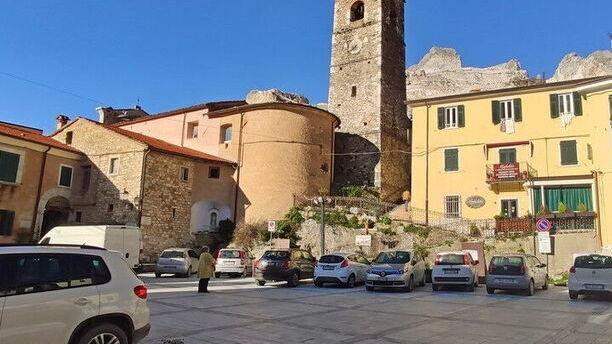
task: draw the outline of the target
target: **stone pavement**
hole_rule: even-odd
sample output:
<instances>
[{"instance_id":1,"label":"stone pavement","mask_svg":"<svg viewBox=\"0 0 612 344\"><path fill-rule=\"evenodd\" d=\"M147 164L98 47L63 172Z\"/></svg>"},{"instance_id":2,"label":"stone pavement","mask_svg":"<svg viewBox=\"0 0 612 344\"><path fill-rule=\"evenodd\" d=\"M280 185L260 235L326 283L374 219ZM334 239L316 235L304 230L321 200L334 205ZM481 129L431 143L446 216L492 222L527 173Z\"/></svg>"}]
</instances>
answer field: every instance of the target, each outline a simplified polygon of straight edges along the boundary
<instances>
[{"instance_id":1,"label":"stone pavement","mask_svg":"<svg viewBox=\"0 0 612 344\"><path fill-rule=\"evenodd\" d=\"M151 333L143 343L150 344L235 343L497 343L612 343L612 303L609 298L595 297L570 301L565 288L552 287L547 291L538 291L535 296L529 297L504 292L488 295L482 286L474 293L459 291L445 291L433 293L430 284L412 293L392 292L366 292L362 286L354 289L330 288L316 288L310 283L303 283L297 288L287 288L282 283L256 287L252 279L217 279L212 281L209 295L196 295L197 280L193 279L157 278L143 276L150 289L149 304L151 311Z\"/></svg>"}]
</instances>

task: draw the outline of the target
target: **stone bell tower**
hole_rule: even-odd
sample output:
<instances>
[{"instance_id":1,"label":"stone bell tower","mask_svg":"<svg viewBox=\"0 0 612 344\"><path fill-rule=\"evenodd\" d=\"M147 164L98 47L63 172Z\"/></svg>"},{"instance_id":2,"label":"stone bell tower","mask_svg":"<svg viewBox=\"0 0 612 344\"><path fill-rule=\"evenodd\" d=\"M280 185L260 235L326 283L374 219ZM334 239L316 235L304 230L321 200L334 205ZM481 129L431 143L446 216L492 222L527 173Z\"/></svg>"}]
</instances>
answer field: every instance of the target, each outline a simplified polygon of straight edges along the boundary
<instances>
[{"instance_id":1,"label":"stone bell tower","mask_svg":"<svg viewBox=\"0 0 612 344\"><path fill-rule=\"evenodd\" d=\"M357 185L374 186L380 188L382 198L389 201L397 201L409 186L409 146L408 135L409 121L407 117L404 27L404 0L335 0L329 94L329 111L337 115L342 121L336 138L334 184L336 190L345 185Z\"/></svg>"}]
</instances>

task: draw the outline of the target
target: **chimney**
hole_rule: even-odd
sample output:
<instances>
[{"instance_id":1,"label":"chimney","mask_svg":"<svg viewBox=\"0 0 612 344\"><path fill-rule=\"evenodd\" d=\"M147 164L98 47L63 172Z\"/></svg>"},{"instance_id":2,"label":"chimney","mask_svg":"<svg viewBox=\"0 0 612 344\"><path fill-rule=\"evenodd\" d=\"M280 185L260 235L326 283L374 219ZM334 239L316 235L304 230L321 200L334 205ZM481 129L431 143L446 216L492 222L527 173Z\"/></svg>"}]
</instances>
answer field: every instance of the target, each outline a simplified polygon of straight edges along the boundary
<instances>
[{"instance_id":1,"label":"chimney","mask_svg":"<svg viewBox=\"0 0 612 344\"><path fill-rule=\"evenodd\" d=\"M70 120L68 116L64 115L58 115L56 118L56 130L59 130L63 128L68 122Z\"/></svg>"}]
</instances>

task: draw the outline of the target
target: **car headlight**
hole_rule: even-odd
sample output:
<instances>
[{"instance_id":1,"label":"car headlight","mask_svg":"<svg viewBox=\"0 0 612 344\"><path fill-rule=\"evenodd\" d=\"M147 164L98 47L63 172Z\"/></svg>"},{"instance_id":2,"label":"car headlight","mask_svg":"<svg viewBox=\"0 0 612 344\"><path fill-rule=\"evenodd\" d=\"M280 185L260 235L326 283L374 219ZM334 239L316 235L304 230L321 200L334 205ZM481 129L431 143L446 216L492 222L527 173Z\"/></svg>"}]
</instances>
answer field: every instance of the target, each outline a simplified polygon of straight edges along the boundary
<instances>
[{"instance_id":1,"label":"car headlight","mask_svg":"<svg viewBox=\"0 0 612 344\"><path fill-rule=\"evenodd\" d=\"M398 273L401 275L402 275L406 272L405 271L404 269L400 269L399 271L398 269Z\"/></svg>"}]
</instances>

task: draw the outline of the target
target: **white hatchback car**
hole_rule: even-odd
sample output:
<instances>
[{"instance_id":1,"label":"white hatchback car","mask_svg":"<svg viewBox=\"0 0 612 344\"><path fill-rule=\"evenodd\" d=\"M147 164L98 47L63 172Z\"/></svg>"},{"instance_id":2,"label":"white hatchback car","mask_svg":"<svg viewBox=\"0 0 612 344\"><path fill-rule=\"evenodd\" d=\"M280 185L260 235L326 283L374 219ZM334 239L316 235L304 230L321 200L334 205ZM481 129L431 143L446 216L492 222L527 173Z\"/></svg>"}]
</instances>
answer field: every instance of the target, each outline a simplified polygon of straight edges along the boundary
<instances>
[{"instance_id":1,"label":"white hatchback car","mask_svg":"<svg viewBox=\"0 0 612 344\"><path fill-rule=\"evenodd\" d=\"M608 294L612 293L612 256L599 254L583 254L576 256L574 264L570 269L570 273L568 282L569 298L576 300L580 294Z\"/></svg>"},{"instance_id":2,"label":"white hatchback car","mask_svg":"<svg viewBox=\"0 0 612 344\"><path fill-rule=\"evenodd\" d=\"M219 252L215 262L215 278L220 278L222 274L226 274L230 276L241 277L245 277L252 273L252 259L250 259L245 251L238 249L230 249L221 249Z\"/></svg>"},{"instance_id":3,"label":"white hatchback car","mask_svg":"<svg viewBox=\"0 0 612 344\"><path fill-rule=\"evenodd\" d=\"M367 271L370 266L370 262L363 255L356 253L332 253L321 257L315 267L314 274L314 282L316 287L321 287L326 283L338 284L352 289L356 283L365 283L367 276Z\"/></svg>"},{"instance_id":4,"label":"white hatchback car","mask_svg":"<svg viewBox=\"0 0 612 344\"><path fill-rule=\"evenodd\" d=\"M0 245L0 343L19 343L38 344L57 343L84 344L97 343L130 344L138 342L149 333L149 309L146 302L147 289L118 252L86 246L36 246Z\"/></svg>"},{"instance_id":5,"label":"white hatchback car","mask_svg":"<svg viewBox=\"0 0 612 344\"><path fill-rule=\"evenodd\" d=\"M441 252L436 255L434 266L432 269L432 287L433 291L439 290L442 286L451 285L459 285L464 286L469 291L474 291L474 288L478 286L478 281L476 267L478 261L473 260L471 254L465 251L460 251L456 252Z\"/></svg>"}]
</instances>

